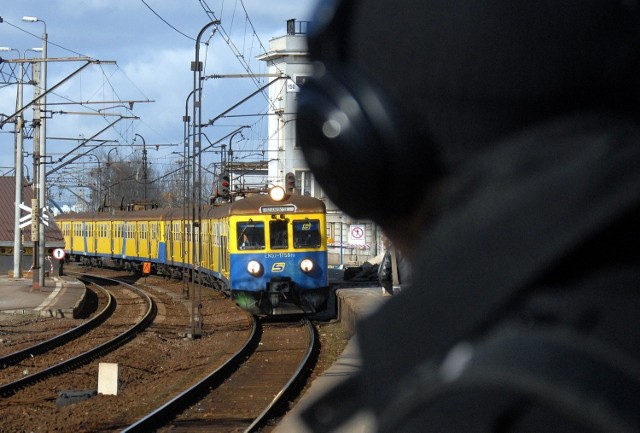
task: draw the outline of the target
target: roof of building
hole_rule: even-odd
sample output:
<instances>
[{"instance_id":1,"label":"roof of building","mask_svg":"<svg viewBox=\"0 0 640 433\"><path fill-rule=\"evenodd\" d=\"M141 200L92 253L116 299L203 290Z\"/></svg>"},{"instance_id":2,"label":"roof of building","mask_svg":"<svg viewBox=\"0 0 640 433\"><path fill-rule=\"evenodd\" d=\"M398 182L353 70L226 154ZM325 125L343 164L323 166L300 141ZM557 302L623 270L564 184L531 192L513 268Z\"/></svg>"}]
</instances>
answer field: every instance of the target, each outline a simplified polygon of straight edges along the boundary
<instances>
[{"instance_id":1,"label":"roof of building","mask_svg":"<svg viewBox=\"0 0 640 433\"><path fill-rule=\"evenodd\" d=\"M15 176L0 176L0 242L4 244L10 243L12 246L14 239L15 209ZM60 246L60 243L64 244L64 239L62 233L58 227L54 222L51 213L47 211L49 218L49 225L45 229L45 243L50 242L55 243L55 246ZM30 207L33 196L33 190L28 183L23 178L23 194L22 201L25 205ZM29 225L22 229L22 237L25 244L31 244L31 227ZM21 210L21 216L25 216L26 212Z\"/></svg>"}]
</instances>

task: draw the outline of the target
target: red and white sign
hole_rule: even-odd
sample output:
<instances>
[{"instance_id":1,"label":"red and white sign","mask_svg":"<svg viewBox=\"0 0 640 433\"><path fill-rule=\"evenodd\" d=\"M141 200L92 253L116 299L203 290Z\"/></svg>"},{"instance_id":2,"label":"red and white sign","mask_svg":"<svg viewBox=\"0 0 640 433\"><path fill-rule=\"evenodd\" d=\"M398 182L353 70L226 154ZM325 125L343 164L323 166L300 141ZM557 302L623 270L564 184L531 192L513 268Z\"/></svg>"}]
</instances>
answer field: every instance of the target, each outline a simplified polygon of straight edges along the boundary
<instances>
[{"instance_id":1,"label":"red and white sign","mask_svg":"<svg viewBox=\"0 0 640 433\"><path fill-rule=\"evenodd\" d=\"M349 226L349 244L354 245L365 245L366 236L365 225L361 224L353 224Z\"/></svg>"},{"instance_id":2,"label":"red and white sign","mask_svg":"<svg viewBox=\"0 0 640 433\"><path fill-rule=\"evenodd\" d=\"M60 260L64 259L65 255L65 251L64 250L60 248L57 248L53 250L53 257L56 259Z\"/></svg>"}]
</instances>

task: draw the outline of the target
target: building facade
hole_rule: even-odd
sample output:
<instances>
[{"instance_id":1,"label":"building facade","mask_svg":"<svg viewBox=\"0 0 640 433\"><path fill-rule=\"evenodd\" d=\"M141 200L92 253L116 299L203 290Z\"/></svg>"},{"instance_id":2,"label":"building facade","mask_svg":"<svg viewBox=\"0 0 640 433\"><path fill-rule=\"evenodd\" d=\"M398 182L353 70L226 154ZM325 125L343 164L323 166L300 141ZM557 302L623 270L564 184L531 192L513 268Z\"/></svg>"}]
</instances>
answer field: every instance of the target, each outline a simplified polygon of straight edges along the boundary
<instances>
[{"instance_id":1,"label":"building facade","mask_svg":"<svg viewBox=\"0 0 640 433\"><path fill-rule=\"evenodd\" d=\"M268 175L269 179L278 179L275 183L285 186L287 173L292 173L295 177L295 193L312 196L324 200L327 207L327 234L329 249L329 263L333 265L358 265L372 261L383 252L380 229L370 221L354 219L345 214L328 199L308 168L301 149L297 144L295 126L297 97L300 87L311 73L311 66L309 61L306 36L308 21L287 20L287 35L274 38L269 42L269 51L259 56L258 59L267 62L269 75L278 81L268 88L270 100L268 130Z\"/></svg>"},{"instance_id":2,"label":"building facade","mask_svg":"<svg viewBox=\"0 0 640 433\"><path fill-rule=\"evenodd\" d=\"M14 276L14 263L15 237L14 233L15 223L15 207L19 204L15 204L15 176L0 176L0 270L2 274ZM45 228L45 239L46 247L44 261L45 274L57 275L59 261L53 258L53 249L64 248L64 237L48 211L48 224ZM20 242L19 267L25 277L33 267L33 244L30 225L26 225L20 231ZM33 190L26 180L23 180L22 203L30 204L33 197Z\"/></svg>"}]
</instances>

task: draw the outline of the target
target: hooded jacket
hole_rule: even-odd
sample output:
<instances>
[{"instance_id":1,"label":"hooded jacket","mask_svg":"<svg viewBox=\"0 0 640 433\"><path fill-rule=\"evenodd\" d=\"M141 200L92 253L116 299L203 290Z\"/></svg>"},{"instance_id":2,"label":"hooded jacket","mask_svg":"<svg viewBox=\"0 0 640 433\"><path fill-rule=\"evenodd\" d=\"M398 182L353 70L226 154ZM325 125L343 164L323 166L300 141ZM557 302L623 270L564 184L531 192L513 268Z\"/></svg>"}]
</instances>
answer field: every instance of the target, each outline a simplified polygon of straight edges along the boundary
<instances>
[{"instance_id":1,"label":"hooded jacket","mask_svg":"<svg viewBox=\"0 0 640 433\"><path fill-rule=\"evenodd\" d=\"M306 419L313 431L330 431L351 415L363 409L374 413L382 431L495 432L546 432L635 431L640 427L638 399L634 395L640 391L640 332L634 324L640 313L640 270L637 221L640 214L640 124L634 119L608 113L582 113L543 124L502 141L469 164L453 182L439 218L423 236L415 266L413 287L393 298L360 324L357 331L363 363L361 374L307 411ZM541 352L544 359L527 371L514 371L515 378L531 374L531 381L548 387L539 396L498 375L497 384L480 374L482 386L466 388L454 398L443 392L444 385L457 383L446 374L457 349L468 347L468 358L481 355L488 342L502 339L506 335L519 337L500 348L520 351L532 357ZM565 402L555 404L554 394L567 387L580 387L591 374L604 377L614 370L622 376L599 394L589 389L570 397L583 403L618 396L601 414L587 404L584 416L573 414ZM578 354L585 352L602 362L602 370L589 371ZM551 373L562 376L582 369L574 381L564 385L545 378ZM536 338L557 342L559 347L578 346L565 354L544 344L536 350ZM495 362L487 364L501 372L520 366L522 360L515 359L505 365ZM591 419L588 415L615 419L623 425L619 431L601 419ZM456 377L464 378L464 362ZM496 392L496 385L506 387L503 393ZM333 413L332 419L315 415Z\"/></svg>"},{"instance_id":2,"label":"hooded jacket","mask_svg":"<svg viewBox=\"0 0 640 433\"><path fill-rule=\"evenodd\" d=\"M304 416L313 431L332 431L359 410L374 414L379 431L492 432L640 432L640 332L634 322L640 315L639 215L640 211L640 8L635 2L600 0L539 1L407 0L350 1L348 24L341 37L340 58L377 84L401 111L425 131L417 134L414 149L431 145L440 159L443 185L434 212L418 243L411 288L392 299L359 325L357 333L363 365L360 373L311 407ZM417 208L414 202L405 204L407 211Z\"/></svg>"}]
</instances>

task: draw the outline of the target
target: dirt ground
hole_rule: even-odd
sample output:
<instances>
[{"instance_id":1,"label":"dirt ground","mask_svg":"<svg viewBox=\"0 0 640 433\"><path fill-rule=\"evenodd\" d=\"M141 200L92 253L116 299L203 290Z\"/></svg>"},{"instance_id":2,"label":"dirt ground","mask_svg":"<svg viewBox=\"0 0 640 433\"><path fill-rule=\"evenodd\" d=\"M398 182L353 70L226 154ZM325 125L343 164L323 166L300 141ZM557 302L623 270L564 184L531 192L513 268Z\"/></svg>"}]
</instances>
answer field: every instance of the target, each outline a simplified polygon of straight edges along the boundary
<instances>
[{"instance_id":1,"label":"dirt ground","mask_svg":"<svg viewBox=\"0 0 640 433\"><path fill-rule=\"evenodd\" d=\"M98 362L93 362L77 370L38 383L0 401L0 412L3 418L0 430L4 432L45 431L71 432L116 431L134 422L150 410L162 404L172 395L189 386L240 347L249 331L245 314L217 292L207 290L203 305L203 336L197 339L182 338L189 326L191 315L187 303L179 296L172 295L166 291L151 291L158 304L158 314L152 326L125 346L102 357L99 362L118 363L120 384L118 396L97 394L86 400L62 406L60 394L70 390L86 390L92 393L97 390ZM0 354L6 354L22 345L31 344L75 325L73 319L44 319L32 317L0 315ZM341 325L336 322L317 323L321 350L307 385L319 374L331 365L345 347L348 337ZM26 360L24 367L28 371L30 361Z\"/></svg>"}]
</instances>

